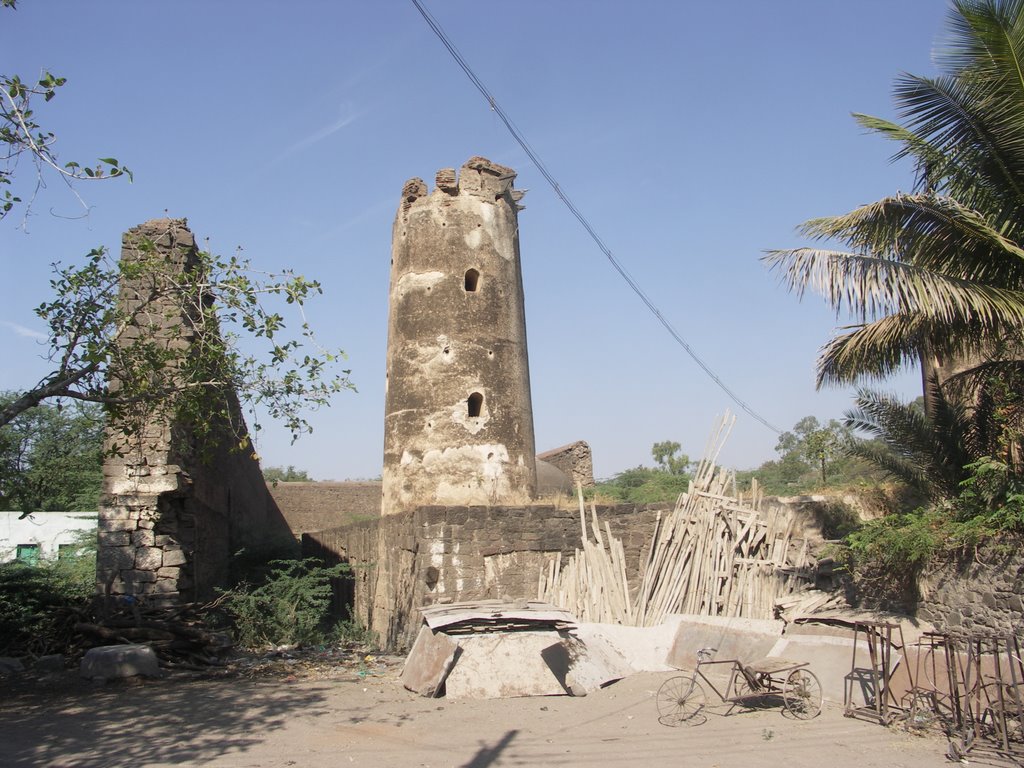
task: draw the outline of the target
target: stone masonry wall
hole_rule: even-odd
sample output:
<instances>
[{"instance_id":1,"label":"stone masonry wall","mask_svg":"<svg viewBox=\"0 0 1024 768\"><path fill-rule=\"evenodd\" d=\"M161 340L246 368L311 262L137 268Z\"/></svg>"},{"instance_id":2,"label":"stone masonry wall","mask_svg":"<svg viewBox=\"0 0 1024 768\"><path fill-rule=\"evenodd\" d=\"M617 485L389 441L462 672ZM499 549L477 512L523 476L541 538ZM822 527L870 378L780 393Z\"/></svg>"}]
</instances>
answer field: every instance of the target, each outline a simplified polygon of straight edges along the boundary
<instances>
[{"instance_id":1,"label":"stone masonry wall","mask_svg":"<svg viewBox=\"0 0 1024 768\"><path fill-rule=\"evenodd\" d=\"M381 482L354 482L280 482L268 485L269 491L295 536L300 538L303 533L337 528L351 523L381 517Z\"/></svg>"},{"instance_id":2,"label":"stone masonry wall","mask_svg":"<svg viewBox=\"0 0 1024 768\"><path fill-rule=\"evenodd\" d=\"M577 441L570 444L538 454L537 459L553 465L565 473L570 479L574 487L577 482L585 488L593 487L595 483L593 473L592 454L589 444L584 441Z\"/></svg>"},{"instance_id":3,"label":"stone masonry wall","mask_svg":"<svg viewBox=\"0 0 1024 768\"><path fill-rule=\"evenodd\" d=\"M353 616L394 646L406 645L420 623L415 608L435 602L507 597L534 598L540 568L560 551L566 558L579 545L580 524L577 510L535 506L527 507L433 507L303 536L304 553L348 560L354 566L353 581L345 585L339 599L353 607ZM916 615L941 630L1021 630L1024 619L1024 552L981 552L979 560L934 566L922 576ZM623 539L631 585L636 582L654 524L655 510L620 506L598 508L599 519L609 522L615 535ZM776 504L795 510L800 528L815 548L824 543L822 535L838 499L804 497L787 499L766 499L766 511ZM865 517L875 517L879 512L873 507L860 512Z\"/></svg>"},{"instance_id":4,"label":"stone masonry wall","mask_svg":"<svg viewBox=\"0 0 1024 768\"><path fill-rule=\"evenodd\" d=\"M303 536L304 554L346 559L354 568L354 616L393 648L407 645L420 623L415 608L433 603L492 598L536 599L540 569L561 551L563 558L572 554L581 541L579 510L539 506L511 507L440 507L436 506ZM609 522L613 535L622 538L630 581L638 577L641 560L653 530L656 512L631 506L598 507L599 520Z\"/></svg>"},{"instance_id":5,"label":"stone masonry wall","mask_svg":"<svg viewBox=\"0 0 1024 768\"><path fill-rule=\"evenodd\" d=\"M1019 549L1009 552L982 551L977 560L958 563L947 563L927 569L920 579L918 585L921 596L916 612L918 617L932 623L941 631L997 631L1001 633L1024 630L1024 554Z\"/></svg>"}]
</instances>

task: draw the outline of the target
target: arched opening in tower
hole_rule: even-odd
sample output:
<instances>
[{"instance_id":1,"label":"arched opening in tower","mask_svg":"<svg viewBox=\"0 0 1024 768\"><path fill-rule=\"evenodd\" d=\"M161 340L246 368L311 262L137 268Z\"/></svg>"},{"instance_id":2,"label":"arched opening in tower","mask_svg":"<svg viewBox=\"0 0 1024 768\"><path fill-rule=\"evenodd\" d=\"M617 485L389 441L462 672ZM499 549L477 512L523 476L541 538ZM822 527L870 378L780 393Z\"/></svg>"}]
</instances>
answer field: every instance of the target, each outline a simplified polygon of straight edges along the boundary
<instances>
[{"instance_id":1,"label":"arched opening in tower","mask_svg":"<svg viewBox=\"0 0 1024 768\"><path fill-rule=\"evenodd\" d=\"M468 406L468 417L478 417L481 415L483 400L483 395L478 392L473 392L469 397L467 402Z\"/></svg>"},{"instance_id":2,"label":"arched opening in tower","mask_svg":"<svg viewBox=\"0 0 1024 768\"><path fill-rule=\"evenodd\" d=\"M479 286L480 272L474 269L469 269L465 274L465 280L464 284L466 292L476 292Z\"/></svg>"}]
</instances>

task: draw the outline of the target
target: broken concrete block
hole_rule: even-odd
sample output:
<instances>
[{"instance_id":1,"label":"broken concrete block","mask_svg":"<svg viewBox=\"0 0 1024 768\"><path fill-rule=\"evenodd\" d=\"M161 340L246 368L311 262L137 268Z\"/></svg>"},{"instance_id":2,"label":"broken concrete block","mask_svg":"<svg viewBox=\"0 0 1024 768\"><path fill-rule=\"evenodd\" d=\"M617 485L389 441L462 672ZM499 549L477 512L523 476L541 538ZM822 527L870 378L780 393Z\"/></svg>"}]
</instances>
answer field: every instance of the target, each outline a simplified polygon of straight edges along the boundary
<instances>
[{"instance_id":1,"label":"broken concrete block","mask_svg":"<svg viewBox=\"0 0 1024 768\"><path fill-rule=\"evenodd\" d=\"M575 696L585 695L611 682L629 676L633 670L622 654L599 635L594 634L586 643L575 637L569 637L556 644L544 649L543 655L549 666L570 693Z\"/></svg>"},{"instance_id":2,"label":"broken concrete block","mask_svg":"<svg viewBox=\"0 0 1024 768\"><path fill-rule=\"evenodd\" d=\"M451 699L469 699L551 695L566 695L567 691L542 656L542 651L563 639L557 632L517 631L458 637L462 652L445 682L447 697Z\"/></svg>"},{"instance_id":3,"label":"broken concrete block","mask_svg":"<svg viewBox=\"0 0 1024 768\"><path fill-rule=\"evenodd\" d=\"M149 646L138 644L122 644L124 645L100 646L87 651L80 665L80 676L87 679L106 678L124 678L139 675L154 677L159 676L159 667L156 655Z\"/></svg>"},{"instance_id":4,"label":"broken concrete block","mask_svg":"<svg viewBox=\"0 0 1024 768\"><path fill-rule=\"evenodd\" d=\"M433 632L428 626L422 626L419 634L407 658L401 676L401 682L408 689L426 697L435 697L439 695L445 680L460 652L459 646L445 634Z\"/></svg>"}]
</instances>

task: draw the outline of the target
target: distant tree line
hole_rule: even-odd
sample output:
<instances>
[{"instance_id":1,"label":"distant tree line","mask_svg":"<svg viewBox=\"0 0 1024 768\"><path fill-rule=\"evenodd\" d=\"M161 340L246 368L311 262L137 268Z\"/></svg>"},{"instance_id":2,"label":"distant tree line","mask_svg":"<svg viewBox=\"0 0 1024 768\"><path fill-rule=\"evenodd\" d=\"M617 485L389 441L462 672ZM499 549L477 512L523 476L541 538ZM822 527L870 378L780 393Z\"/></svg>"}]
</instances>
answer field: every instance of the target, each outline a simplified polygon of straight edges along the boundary
<instances>
[{"instance_id":1,"label":"distant tree line","mask_svg":"<svg viewBox=\"0 0 1024 768\"><path fill-rule=\"evenodd\" d=\"M73 402L66 406L45 404L22 413L15 419L0 428L0 509L29 513L37 511L88 511L97 510L102 484L103 442L104 421L101 407L88 403ZM17 393L0 393L0 406L16 397Z\"/></svg>"}]
</instances>

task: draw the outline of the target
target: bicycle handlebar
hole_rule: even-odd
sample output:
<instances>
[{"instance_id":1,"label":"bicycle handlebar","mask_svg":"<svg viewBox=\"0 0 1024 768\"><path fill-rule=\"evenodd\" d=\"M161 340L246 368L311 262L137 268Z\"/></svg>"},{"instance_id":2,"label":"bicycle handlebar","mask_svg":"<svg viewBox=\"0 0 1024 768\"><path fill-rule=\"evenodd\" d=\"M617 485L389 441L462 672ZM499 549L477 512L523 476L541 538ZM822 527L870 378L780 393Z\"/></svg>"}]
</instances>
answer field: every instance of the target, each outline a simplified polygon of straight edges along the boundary
<instances>
[{"instance_id":1,"label":"bicycle handlebar","mask_svg":"<svg viewBox=\"0 0 1024 768\"><path fill-rule=\"evenodd\" d=\"M697 651L697 658L699 663L702 659L701 657L706 657L706 659L710 659L717 652L718 648L705 647L707 648L702 648Z\"/></svg>"}]
</instances>

